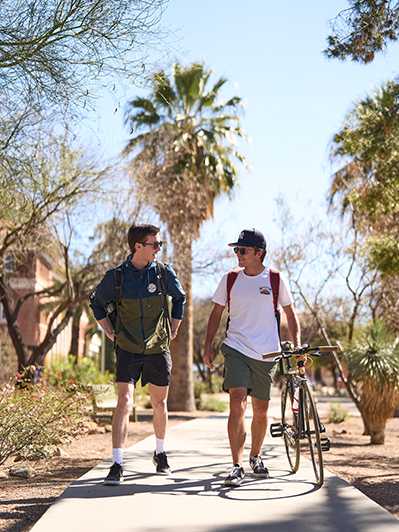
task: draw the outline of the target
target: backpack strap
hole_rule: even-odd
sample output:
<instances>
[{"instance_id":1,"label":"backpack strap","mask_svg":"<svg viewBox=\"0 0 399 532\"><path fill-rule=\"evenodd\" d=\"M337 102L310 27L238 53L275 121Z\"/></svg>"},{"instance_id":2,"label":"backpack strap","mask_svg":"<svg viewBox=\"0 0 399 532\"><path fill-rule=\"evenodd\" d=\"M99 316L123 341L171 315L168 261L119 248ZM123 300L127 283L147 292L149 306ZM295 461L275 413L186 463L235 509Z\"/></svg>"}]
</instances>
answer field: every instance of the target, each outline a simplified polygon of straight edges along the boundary
<instances>
[{"instance_id":1,"label":"backpack strap","mask_svg":"<svg viewBox=\"0 0 399 532\"><path fill-rule=\"evenodd\" d=\"M278 307L278 303L280 283L280 274L277 270L270 269L269 272L273 298L273 302L274 310L278 328L278 334L280 339L280 323L281 319L280 312Z\"/></svg>"},{"instance_id":2,"label":"backpack strap","mask_svg":"<svg viewBox=\"0 0 399 532\"><path fill-rule=\"evenodd\" d=\"M269 272L273 298L273 304L275 313L278 312L278 300L279 296L280 280L280 274L277 270L270 269Z\"/></svg>"},{"instance_id":3,"label":"backpack strap","mask_svg":"<svg viewBox=\"0 0 399 532\"><path fill-rule=\"evenodd\" d=\"M230 312L231 292L232 288L237 278L239 272L237 271L232 271L228 273L227 280L227 297L228 317L226 327L226 333L227 331L229 326L230 320Z\"/></svg>"},{"instance_id":4,"label":"backpack strap","mask_svg":"<svg viewBox=\"0 0 399 532\"><path fill-rule=\"evenodd\" d=\"M157 261L156 266L157 278L160 290L163 297L163 302L164 314L166 318L170 328L171 328L171 319L167 299L166 282L167 284L166 277L166 264Z\"/></svg>"},{"instance_id":5,"label":"backpack strap","mask_svg":"<svg viewBox=\"0 0 399 532\"><path fill-rule=\"evenodd\" d=\"M114 278L115 301L115 312L116 316L115 323L115 335L119 330L119 314L118 309L120 302L122 298L122 288L123 276L122 269L123 268L119 267L113 270Z\"/></svg>"}]
</instances>

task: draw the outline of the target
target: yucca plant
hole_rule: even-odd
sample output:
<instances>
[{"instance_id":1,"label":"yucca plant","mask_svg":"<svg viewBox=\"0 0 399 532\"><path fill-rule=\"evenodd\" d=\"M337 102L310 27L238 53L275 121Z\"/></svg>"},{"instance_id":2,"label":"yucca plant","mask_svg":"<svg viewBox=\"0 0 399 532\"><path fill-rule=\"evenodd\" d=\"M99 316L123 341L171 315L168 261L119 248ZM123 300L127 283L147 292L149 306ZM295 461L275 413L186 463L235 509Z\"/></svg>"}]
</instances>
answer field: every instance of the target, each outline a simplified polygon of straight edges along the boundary
<instances>
[{"instance_id":1,"label":"yucca plant","mask_svg":"<svg viewBox=\"0 0 399 532\"><path fill-rule=\"evenodd\" d=\"M371 444L383 444L385 439L385 428L387 420L393 415L395 409L399 403L399 341L392 336L383 324L377 322L357 337L350 348L346 352L349 373L349 377L355 384L358 391L362 414L367 424Z\"/></svg>"}]
</instances>

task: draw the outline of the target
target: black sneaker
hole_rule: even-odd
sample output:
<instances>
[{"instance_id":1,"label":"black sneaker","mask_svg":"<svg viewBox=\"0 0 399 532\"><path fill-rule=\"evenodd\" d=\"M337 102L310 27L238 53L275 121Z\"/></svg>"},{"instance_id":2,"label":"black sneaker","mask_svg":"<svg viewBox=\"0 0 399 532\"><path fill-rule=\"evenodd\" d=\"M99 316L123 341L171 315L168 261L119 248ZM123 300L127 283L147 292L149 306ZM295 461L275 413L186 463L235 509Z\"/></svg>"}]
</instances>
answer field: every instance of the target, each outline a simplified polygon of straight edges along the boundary
<instances>
[{"instance_id":1,"label":"black sneaker","mask_svg":"<svg viewBox=\"0 0 399 532\"><path fill-rule=\"evenodd\" d=\"M224 482L225 487L226 486L233 487L239 486L242 482L245 476L245 473L243 468L239 464L235 464L232 469L230 473L226 478Z\"/></svg>"},{"instance_id":2,"label":"black sneaker","mask_svg":"<svg viewBox=\"0 0 399 532\"><path fill-rule=\"evenodd\" d=\"M254 457L251 456L249 461L251 469L252 469L254 476L262 478L269 478L269 471L264 465L261 457L259 455Z\"/></svg>"},{"instance_id":3,"label":"black sneaker","mask_svg":"<svg viewBox=\"0 0 399 532\"><path fill-rule=\"evenodd\" d=\"M121 465L115 462L111 467L109 472L103 483L105 485L119 485L122 481L123 483L123 469Z\"/></svg>"},{"instance_id":4,"label":"black sneaker","mask_svg":"<svg viewBox=\"0 0 399 532\"><path fill-rule=\"evenodd\" d=\"M156 467L156 472L159 474L168 475L172 472L169 466L166 453L164 452L158 454L157 455L155 451L153 457L153 462Z\"/></svg>"}]
</instances>

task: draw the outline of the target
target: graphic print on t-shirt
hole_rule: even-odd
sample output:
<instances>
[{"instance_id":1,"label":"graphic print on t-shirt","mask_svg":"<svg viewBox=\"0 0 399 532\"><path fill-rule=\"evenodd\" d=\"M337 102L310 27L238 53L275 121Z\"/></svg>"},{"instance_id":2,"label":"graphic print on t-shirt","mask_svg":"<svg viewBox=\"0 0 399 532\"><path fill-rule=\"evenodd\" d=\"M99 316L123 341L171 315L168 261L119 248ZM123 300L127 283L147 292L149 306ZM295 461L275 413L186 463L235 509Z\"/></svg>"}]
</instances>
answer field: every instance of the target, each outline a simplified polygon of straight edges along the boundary
<instances>
[{"instance_id":1,"label":"graphic print on t-shirt","mask_svg":"<svg viewBox=\"0 0 399 532\"><path fill-rule=\"evenodd\" d=\"M260 287L259 290L261 294L270 295L271 291L271 288L270 288L263 286L264 287Z\"/></svg>"},{"instance_id":2,"label":"graphic print on t-shirt","mask_svg":"<svg viewBox=\"0 0 399 532\"><path fill-rule=\"evenodd\" d=\"M277 325L274 309L269 270L265 269L262 273L256 276L248 276L241 269L231 290L230 311L230 321L225 343L245 355L258 360L262 360L262 354L269 352L274 352L280 349ZM227 273L221 280L213 298L214 303L225 306L227 302ZM293 303L289 288L284 280L280 275L279 306L285 306Z\"/></svg>"}]
</instances>

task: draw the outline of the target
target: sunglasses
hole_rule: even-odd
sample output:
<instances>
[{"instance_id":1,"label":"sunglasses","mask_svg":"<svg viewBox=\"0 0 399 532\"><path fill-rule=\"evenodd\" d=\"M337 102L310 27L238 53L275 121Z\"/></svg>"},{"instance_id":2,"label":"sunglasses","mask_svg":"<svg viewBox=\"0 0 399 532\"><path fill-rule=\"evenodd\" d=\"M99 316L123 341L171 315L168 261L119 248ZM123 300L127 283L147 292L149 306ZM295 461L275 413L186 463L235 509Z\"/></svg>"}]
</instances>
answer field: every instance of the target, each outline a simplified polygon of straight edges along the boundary
<instances>
[{"instance_id":1,"label":"sunglasses","mask_svg":"<svg viewBox=\"0 0 399 532\"><path fill-rule=\"evenodd\" d=\"M152 243L148 243L144 242L141 244L144 246L150 246L154 249L161 249L163 244L163 242L161 241L156 241Z\"/></svg>"},{"instance_id":2,"label":"sunglasses","mask_svg":"<svg viewBox=\"0 0 399 532\"><path fill-rule=\"evenodd\" d=\"M233 250L235 254L244 255L247 253L250 248L242 247L234 247Z\"/></svg>"}]
</instances>

